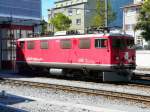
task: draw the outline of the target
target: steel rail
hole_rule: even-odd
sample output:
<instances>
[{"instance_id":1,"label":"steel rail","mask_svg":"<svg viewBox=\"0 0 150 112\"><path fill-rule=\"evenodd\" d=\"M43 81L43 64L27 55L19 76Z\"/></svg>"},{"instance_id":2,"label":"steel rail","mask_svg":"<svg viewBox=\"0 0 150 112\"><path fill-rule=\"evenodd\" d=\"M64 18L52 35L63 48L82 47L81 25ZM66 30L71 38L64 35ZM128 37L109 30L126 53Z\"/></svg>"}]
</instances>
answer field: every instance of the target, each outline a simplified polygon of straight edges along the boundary
<instances>
[{"instance_id":1,"label":"steel rail","mask_svg":"<svg viewBox=\"0 0 150 112\"><path fill-rule=\"evenodd\" d=\"M26 81L18 80L10 79L6 79L0 82L2 84L9 84L17 86L29 86L37 88L55 89L58 90L69 91L83 93L95 95L100 95L107 96L111 97L120 98L136 101L145 102L149 104L150 104L150 96L137 95L137 94L124 93L112 91L103 90L95 89L86 88L80 87L76 87L64 85L53 84L43 83L36 82Z\"/></svg>"}]
</instances>

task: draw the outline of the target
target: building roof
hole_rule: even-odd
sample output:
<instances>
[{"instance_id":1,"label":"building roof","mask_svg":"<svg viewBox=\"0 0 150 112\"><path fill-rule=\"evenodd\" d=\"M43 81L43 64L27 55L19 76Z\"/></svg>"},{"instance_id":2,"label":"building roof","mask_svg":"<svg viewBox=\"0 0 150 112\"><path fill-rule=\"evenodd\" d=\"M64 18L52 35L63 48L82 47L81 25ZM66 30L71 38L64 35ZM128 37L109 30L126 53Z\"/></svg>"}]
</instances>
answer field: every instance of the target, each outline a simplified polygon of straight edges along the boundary
<instances>
[{"instance_id":1,"label":"building roof","mask_svg":"<svg viewBox=\"0 0 150 112\"><path fill-rule=\"evenodd\" d=\"M123 7L121 8L126 8L135 7L139 7L143 4L141 3L137 4L132 4L126 5Z\"/></svg>"},{"instance_id":2,"label":"building roof","mask_svg":"<svg viewBox=\"0 0 150 112\"><path fill-rule=\"evenodd\" d=\"M79 5L87 3L85 0L82 0L75 2L71 0L59 0L55 2L55 6L56 5L54 9L57 9L70 7ZM67 4L63 4L68 1L69 1L71 1Z\"/></svg>"},{"instance_id":3,"label":"building roof","mask_svg":"<svg viewBox=\"0 0 150 112\"><path fill-rule=\"evenodd\" d=\"M53 3L57 4L55 3L60 3L66 1L71 1L69 0L57 0L57 1Z\"/></svg>"},{"instance_id":4,"label":"building roof","mask_svg":"<svg viewBox=\"0 0 150 112\"><path fill-rule=\"evenodd\" d=\"M79 6L77 5L86 4L84 3L78 3L74 4L71 4L66 6L56 7L52 9L57 9L66 8L74 6ZM81 8L76 8L79 9ZM83 9L82 7L81 9Z\"/></svg>"}]
</instances>

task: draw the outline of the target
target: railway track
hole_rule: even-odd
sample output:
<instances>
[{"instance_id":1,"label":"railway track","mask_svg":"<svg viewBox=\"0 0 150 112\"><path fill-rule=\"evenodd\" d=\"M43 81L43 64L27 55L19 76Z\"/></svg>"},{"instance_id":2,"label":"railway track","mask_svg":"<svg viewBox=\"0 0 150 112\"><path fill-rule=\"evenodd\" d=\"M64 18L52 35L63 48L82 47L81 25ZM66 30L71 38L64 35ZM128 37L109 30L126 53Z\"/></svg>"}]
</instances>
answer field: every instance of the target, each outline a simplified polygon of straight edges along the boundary
<instances>
[{"instance_id":1,"label":"railway track","mask_svg":"<svg viewBox=\"0 0 150 112\"><path fill-rule=\"evenodd\" d=\"M139 75L137 74L134 78L134 79L138 79L150 81L150 74Z\"/></svg>"},{"instance_id":2,"label":"railway track","mask_svg":"<svg viewBox=\"0 0 150 112\"><path fill-rule=\"evenodd\" d=\"M43 88L50 89L61 90L70 92L85 93L89 95L100 95L110 97L117 98L115 99L121 98L133 101L140 102L150 105L150 96L146 96L133 94L125 93L110 91L105 90L93 89L88 88L76 87L64 85L53 84L43 83L36 82L26 81L19 80L9 79L5 79L0 81L0 84L7 84L17 86L27 86L37 88ZM139 85L142 87L144 87L143 85ZM150 86L145 86L147 87L148 87Z\"/></svg>"}]
</instances>

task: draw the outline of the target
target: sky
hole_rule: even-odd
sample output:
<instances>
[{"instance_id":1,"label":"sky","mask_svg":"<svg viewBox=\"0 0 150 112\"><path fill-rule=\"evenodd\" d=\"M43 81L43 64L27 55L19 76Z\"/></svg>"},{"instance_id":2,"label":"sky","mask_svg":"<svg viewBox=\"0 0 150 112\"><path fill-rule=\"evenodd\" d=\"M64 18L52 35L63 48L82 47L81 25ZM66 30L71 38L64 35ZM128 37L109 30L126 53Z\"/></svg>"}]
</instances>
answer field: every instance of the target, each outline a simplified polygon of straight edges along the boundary
<instances>
[{"instance_id":1,"label":"sky","mask_svg":"<svg viewBox=\"0 0 150 112\"><path fill-rule=\"evenodd\" d=\"M42 0L42 19L43 17L46 21L48 17L47 9L49 9L53 7L54 7L54 2L57 0Z\"/></svg>"}]
</instances>

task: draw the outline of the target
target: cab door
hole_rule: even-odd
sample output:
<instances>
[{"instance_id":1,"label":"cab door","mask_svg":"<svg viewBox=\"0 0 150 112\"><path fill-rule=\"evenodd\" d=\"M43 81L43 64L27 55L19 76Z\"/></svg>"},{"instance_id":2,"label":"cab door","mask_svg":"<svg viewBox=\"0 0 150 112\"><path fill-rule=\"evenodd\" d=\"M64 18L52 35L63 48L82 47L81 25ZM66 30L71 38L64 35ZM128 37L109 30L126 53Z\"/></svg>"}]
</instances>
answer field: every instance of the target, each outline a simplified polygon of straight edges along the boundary
<instances>
[{"instance_id":1,"label":"cab door","mask_svg":"<svg viewBox=\"0 0 150 112\"><path fill-rule=\"evenodd\" d=\"M124 58L126 54L126 42L124 38L120 37L114 37L111 39L112 45L111 56L111 60L113 64L123 64L124 62Z\"/></svg>"},{"instance_id":2,"label":"cab door","mask_svg":"<svg viewBox=\"0 0 150 112\"><path fill-rule=\"evenodd\" d=\"M97 64L109 64L110 62L110 56L109 43L108 38L95 38L94 41L95 51L94 49L95 55L94 53L94 58Z\"/></svg>"}]
</instances>

